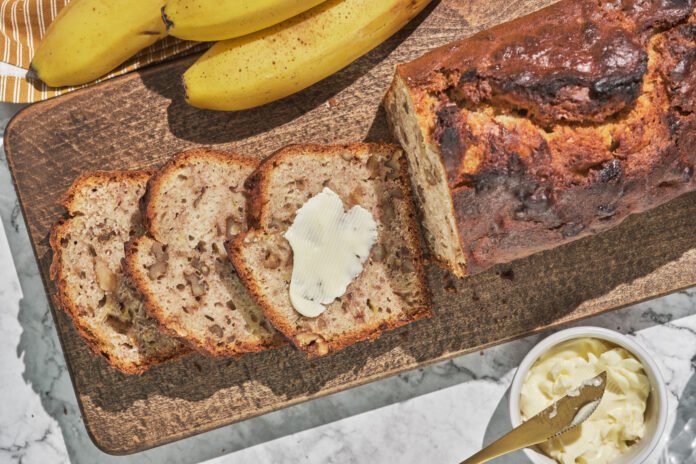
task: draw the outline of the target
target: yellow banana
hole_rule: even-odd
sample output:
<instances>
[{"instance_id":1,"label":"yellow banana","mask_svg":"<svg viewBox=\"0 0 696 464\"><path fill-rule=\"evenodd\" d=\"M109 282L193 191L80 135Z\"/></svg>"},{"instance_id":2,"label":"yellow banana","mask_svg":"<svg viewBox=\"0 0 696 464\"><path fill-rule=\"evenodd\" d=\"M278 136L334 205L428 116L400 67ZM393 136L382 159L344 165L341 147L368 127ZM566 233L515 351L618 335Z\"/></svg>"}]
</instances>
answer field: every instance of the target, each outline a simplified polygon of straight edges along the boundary
<instances>
[{"instance_id":1,"label":"yellow banana","mask_svg":"<svg viewBox=\"0 0 696 464\"><path fill-rule=\"evenodd\" d=\"M230 1L210 0L168 0L162 14L170 35L183 39L199 41L216 41L238 37L270 27L307 10L321 3L326 0L234 0Z\"/></svg>"},{"instance_id":2,"label":"yellow banana","mask_svg":"<svg viewBox=\"0 0 696 464\"><path fill-rule=\"evenodd\" d=\"M152 44L166 35L166 28L161 17L161 10L165 0L72 0L50 25L33 58L30 70L49 86L58 87L83 84L94 80L110 72L140 50Z\"/></svg>"},{"instance_id":3,"label":"yellow banana","mask_svg":"<svg viewBox=\"0 0 696 464\"><path fill-rule=\"evenodd\" d=\"M329 0L308 11L270 28L245 36L217 43L183 74L188 102L196 107L219 110L240 110L255 107L295 93L340 70L388 38L422 10L431 0Z\"/></svg>"}]
</instances>

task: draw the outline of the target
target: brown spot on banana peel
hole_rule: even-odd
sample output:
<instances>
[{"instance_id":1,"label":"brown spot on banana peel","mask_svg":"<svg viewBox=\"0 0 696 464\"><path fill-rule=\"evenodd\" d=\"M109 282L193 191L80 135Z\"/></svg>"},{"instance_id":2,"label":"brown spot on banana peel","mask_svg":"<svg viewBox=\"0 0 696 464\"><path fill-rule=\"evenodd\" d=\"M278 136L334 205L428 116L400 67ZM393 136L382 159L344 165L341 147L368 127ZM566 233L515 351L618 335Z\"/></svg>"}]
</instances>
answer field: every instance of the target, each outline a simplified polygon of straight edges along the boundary
<instances>
[{"instance_id":1,"label":"brown spot on banana peel","mask_svg":"<svg viewBox=\"0 0 696 464\"><path fill-rule=\"evenodd\" d=\"M199 105L194 102L191 101L189 90L186 81L182 76L181 80L182 82L184 93L184 98L187 104L194 108L205 110L208 110L208 108Z\"/></svg>"},{"instance_id":2,"label":"brown spot on banana peel","mask_svg":"<svg viewBox=\"0 0 696 464\"><path fill-rule=\"evenodd\" d=\"M191 105L188 88L185 80L182 75L182 83L184 91L184 98L186 102L190 105Z\"/></svg>"},{"instance_id":3,"label":"brown spot on banana peel","mask_svg":"<svg viewBox=\"0 0 696 464\"><path fill-rule=\"evenodd\" d=\"M162 19L166 27L166 30L169 31L174 25L173 21L170 20L167 16L165 10L166 6L161 7L161 13Z\"/></svg>"},{"instance_id":4,"label":"brown spot on banana peel","mask_svg":"<svg viewBox=\"0 0 696 464\"><path fill-rule=\"evenodd\" d=\"M143 31L139 34L142 35L148 36L155 35L160 35L160 32L156 31Z\"/></svg>"}]
</instances>

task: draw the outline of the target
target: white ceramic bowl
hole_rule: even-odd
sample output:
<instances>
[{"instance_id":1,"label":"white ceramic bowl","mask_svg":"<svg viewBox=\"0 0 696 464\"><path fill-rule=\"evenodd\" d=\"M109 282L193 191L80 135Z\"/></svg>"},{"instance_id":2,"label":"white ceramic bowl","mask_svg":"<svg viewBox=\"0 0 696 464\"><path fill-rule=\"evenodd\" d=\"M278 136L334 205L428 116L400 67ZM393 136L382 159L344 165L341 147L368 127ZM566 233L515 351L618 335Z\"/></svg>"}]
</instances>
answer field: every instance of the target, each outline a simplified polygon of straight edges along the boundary
<instances>
[{"instance_id":1,"label":"white ceramic bowl","mask_svg":"<svg viewBox=\"0 0 696 464\"><path fill-rule=\"evenodd\" d=\"M629 452L625 453L612 464L637 464L642 463L646 460L662 439L666 425L668 412L667 401L667 389L656 363L650 354L633 340L615 331L596 327L576 327L557 332L539 342L526 356L522 361L514 377L510 390L509 412L512 426L516 427L522 423L519 402L522 385L530 368L542 354L552 347L560 343L571 339L588 337L602 339L624 348L635 356L642 364L651 384L651 389L646 410L646 431L642 440L630 448ZM556 464L556 461L533 449L524 449L525 454L534 464Z\"/></svg>"}]
</instances>

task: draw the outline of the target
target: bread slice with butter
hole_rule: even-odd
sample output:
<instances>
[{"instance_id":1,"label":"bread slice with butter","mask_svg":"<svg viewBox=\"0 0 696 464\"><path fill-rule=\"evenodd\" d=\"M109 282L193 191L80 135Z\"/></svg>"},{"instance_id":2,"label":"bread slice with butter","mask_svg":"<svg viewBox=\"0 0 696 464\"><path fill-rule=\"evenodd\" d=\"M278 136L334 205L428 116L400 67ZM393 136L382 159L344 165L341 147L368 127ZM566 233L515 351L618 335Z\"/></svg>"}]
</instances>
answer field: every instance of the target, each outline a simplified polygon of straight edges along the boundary
<instances>
[{"instance_id":1,"label":"bread slice with butter","mask_svg":"<svg viewBox=\"0 0 696 464\"><path fill-rule=\"evenodd\" d=\"M125 373L138 374L155 365L190 351L186 344L159 331L156 320L149 317L143 306L142 297L125 273L123 263L125 242L132 236L144 232L138 202L144 192L150 173L145 171L118 171L93 173L77 178L60 202L68 210L68 217L60 221L53 227L50 239L53 255L50 272L57 290L56 301L70 315L77 330L94 352L101 355L114 367Z\"/></svg>"},{"instance_id":2,"label":"bread slice with butter","mask_svg":"<svg viewBox=\"0 0 696 464\"><path fill-rule=\"evenodd\" d=\"M234 356L278 346L287 343L271 326L240 281L226 254L223 242L246 229L246 200L244 194L244 181L256 168L258 161L233 154L201 149L181 153L165 164L150 180L142 207L146 221L147 235L133 239L127 246L127 268L138 288L145 296L146 307L166 331L187 340L197 351L214 356Z\"/></svg>"},{"instance_id":3,"label":"bread slice with butter","mask_svg":"<svg viewBox=\"0 0 696 464\"><path fill-rule=\"evenodd\" d=\"M430 302L426 284L413 202L408 185L405 160L399 147L383 144L354 144L337 146L305 145L290 146L267 158L247 181L250 229L227 243L227 250L242 280L273 325L299 348L315 356L325 355L363 340L374 339L384 332L430 315ZM321 217L322 207L326 214L336 214L327 203L309 210L310 217L302 222L294 234L322 246L325 263L313 260L314 266L330 265L318 273L311 270L312 265L294 269L295 257L287 236L301 209L326 191L337 194L344 207L334 222ZM344 293L334 300L331 294L324 309L319 307L310 318L301 314L291 300L291 283L296 279L334 279L332 273L340 274L338 281L310 282L312 288L341 287L349 281ZM338 237L335 227L364 228L363 232L342 239L331 237L320 240L311 231L312 220L326 233L327 228ZM377 231L375 243L369 243L370 220L353 221L350 212L363 210L373 218ZM339 262L349 253L337 253L330 247L356 247L354 263ZM350 270L358 270L357 277L342 275Z\"/></svg>"}]
</instances>

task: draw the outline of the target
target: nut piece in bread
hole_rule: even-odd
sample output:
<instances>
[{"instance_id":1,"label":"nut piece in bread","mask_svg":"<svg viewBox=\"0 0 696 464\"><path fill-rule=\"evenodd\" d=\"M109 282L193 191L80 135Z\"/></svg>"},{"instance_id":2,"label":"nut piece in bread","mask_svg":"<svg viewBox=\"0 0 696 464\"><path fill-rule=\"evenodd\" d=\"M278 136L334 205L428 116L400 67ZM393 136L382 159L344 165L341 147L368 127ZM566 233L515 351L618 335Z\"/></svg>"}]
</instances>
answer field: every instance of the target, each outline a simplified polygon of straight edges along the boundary
<instances>
[{"instance_id":1,"label":"nut piece in bread","mask_svg":"<svg viewBox=\"0 0 696 464\"><path fill-rule=\"evenodd\" d=\"M230 256L242 279L270 321L299 348L313 356L322 356L363 340L375 339L383 332L430 315L430 302L425 280L414 209L406 179L406 166L400 149L396 146L376 144L354 144L341 146L301 145L284 148L265 160L248 180L250 229L227 243ZM291 245L283 236L293 222L297 211L308 200L327 187L338 195L347 209L359 205L369 211L377 223L378 239L364 264L363 270L349 285L345 294L333 301L318 318L302 317L293 307L288 296L293 264Z\"/></svg>"},{"instance_id":2,"label":"nut piece in bread","mask_svg":"<svg viewBox=\"0 0 696 464\"><path fill-rule=\"evenodd\" d=\"M137 287L144 294L147 311L159 321L164 330L186 340L197 350L212 356L234 356L278 346L285 342L268 322L239 279L225 252L224 241L246 229L246 203L244 195L244 181L257 165L257 161L232 154L200 149L185 152L173 158L151 177L142 206L146 221L147 236L132 238L127 247L127 268Z\"/></svg>"},{"instance_id":3,"label":"nut piece in bread","mask_svg":"<svg viewBox=\"0 0 696 464\"><path fill-rule=\"evenodd\" d=\"M68 212L68 217L54 225L50 238L53 255L51 274L57 289L57 302L71 317L76 328L94 352L103 356L114 367L127 374L139 374L156 364L166 361L189 351L186 344L159 331L155 320L148 316L143 306L142 298L123 269L124 244L132 236L144 232L137 203L144 192L149 173L144 171L120 172L98 172L78 178L63 197L62 203Z\"/></svg>"}]
</instances>

